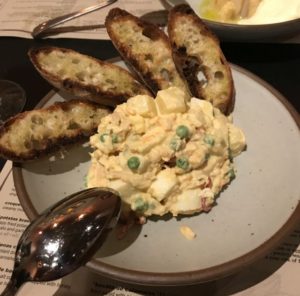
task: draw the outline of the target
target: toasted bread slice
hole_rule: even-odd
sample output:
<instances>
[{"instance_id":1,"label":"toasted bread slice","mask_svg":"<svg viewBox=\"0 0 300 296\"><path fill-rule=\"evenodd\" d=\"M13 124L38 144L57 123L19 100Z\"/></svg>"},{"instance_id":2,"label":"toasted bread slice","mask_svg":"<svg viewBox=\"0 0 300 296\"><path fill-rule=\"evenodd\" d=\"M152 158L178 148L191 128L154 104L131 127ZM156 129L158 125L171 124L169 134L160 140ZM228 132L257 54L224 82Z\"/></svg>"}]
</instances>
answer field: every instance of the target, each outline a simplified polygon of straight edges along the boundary
<instances>
[{"instance_id":1,"label":"toasted bread slice","mask_svg":"<svg viewBox=\"0 0 300 296\"><path fill-rule=\"evenodd\" d=\"M186 92L190 96L186 82L180 76L176 69L172 56L172 50L167 35L155 25L144 21L122 9L118 8L113 8L107 15L105 23L107 31L114 45L121 55L137 74L143 79L145 83L152 91L155 96L158 90L165 89L171 86L177 86Z\"/></svg>"},{"instance_id":2,"label":"toasted bread slice","mask_svg":"<svg viewBox=\"0 0 300 296\"><path fill-rule=\"evenodd\" d=\"M72 100L70 101L57 103L44 109L38 109L21 113L5 122L0 129L0 156L10 160L20 162L37 158L48 153L56 151L63 146L81 141L95 133L102 117L109 113L109 109L102 107L96 103L85 100Z\"/></svg>"},{"instance_id":3,"label":"toasted bread slice","mask_svg":"<svg viewBox=\"0 0 300 296\"><path fill-rule=\"evenodd\" d=\"M178 70L187 80L190 90L193 96L210 101L213 105L221 110L225 115L232 111L234 104L234 87L232 75L230 67L221 49L217 38L206 26L203 22L188 5L182 4L172 8L169 14L168 23L168 32L173 51L173 57Z\"/></svg>"},{"instance_id":4,"label":"toasted bread slice","mask_svg":"<svg viewBox=\"0 0 300 296\"><path fill-rule=\"evenodd\" d=\"M125 101L129 98L138 94L146 94L151 95L148 89L136 80L131 73L116 65L96 59L69 49L53 47L44 47L40 48L32 49L28 53L32 63L41 75L51 84L58 89L66 91L80 98L91 100L103 105L114 106Z\"/></svg>"}]
</instances>

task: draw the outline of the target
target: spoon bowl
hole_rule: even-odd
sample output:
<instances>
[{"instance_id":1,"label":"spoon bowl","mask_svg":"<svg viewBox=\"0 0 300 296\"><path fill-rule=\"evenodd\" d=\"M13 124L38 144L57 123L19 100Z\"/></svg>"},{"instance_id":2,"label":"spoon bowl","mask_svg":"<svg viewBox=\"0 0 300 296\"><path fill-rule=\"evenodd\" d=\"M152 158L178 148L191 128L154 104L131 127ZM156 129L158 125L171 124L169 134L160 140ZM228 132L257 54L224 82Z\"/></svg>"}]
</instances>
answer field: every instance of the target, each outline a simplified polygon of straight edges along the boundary
<instances>
[{"instance_id":1,"label":"spoon bowl","mask_svg":"<svg viewBox=\"0 0 300 296\"><path fill-rule=\"evenodd\" d=\"M116 192L110 189L104 188L90 188L71 195L65 198L46 210L28 225L20 238L16 249L14 269L10 280L6 288L0 296L6 296L15 295L20 287L26 282L31 281L50 281L59 279L71 273L90 260L105 240L107 234L116 224L119 217L121 206L121 202L120 198Z\"/></svg>"}]
</instances>

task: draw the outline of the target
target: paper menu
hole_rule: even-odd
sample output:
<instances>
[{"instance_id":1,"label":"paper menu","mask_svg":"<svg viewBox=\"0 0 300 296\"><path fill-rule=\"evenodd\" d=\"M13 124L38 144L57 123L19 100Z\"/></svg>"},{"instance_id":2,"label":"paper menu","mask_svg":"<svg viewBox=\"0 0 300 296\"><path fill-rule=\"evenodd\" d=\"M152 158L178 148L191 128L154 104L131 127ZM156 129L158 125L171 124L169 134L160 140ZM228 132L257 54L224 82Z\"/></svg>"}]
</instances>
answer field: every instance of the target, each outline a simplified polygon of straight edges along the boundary
<instances>
[{"instance_id":1,"label":"paper menu","mask_svg":"<svg viewBox=\"0 0 300 296\"><path fill-rule=\"evenodd\" d=\"M300 295L300 283L299 279L300 269L300 226L289 236L285 242L265 258L254 264L246 268L242 272L214 282L183 287L147 287L123 283L110 279L101 276L84 267L61 280L44 283L28 283L23 286L18 295L22 296L53 295L97 296L102 295L117 296L129 296L140 295L163 296L195 295L216 296L232 295L241 296L260 296L264 295L281 296L296 296ZM20 204L14 188L13 179L11 170L12 164L7 162L0 175L0 291L3 290L9 278L13 267L14 253L18 239L22 232L29 222Z\"/></svg>"},{"instance_id":2,"label":"paper menu","mask_svg":"<svg viewBox=\"0 0 300 296\"><path fill-rule=\"evenodd\" d=\"M27 38L32 38L31 33L35 26L52 18L59 16L99 3L97 0L83 0L85 1L76 0L0 0L0 36L11 36ZM138 16L149 11L164 9L164 8L161 2L157 0L126 0L118 0L118 1L106 7L62 24L60 27L65 26L74 26L78 27L87 26L98 26L103 24L108 11L114 7L119 7L133 13ZM51 37L58 38L62 37L64 38L101 39L109 39L109 38L103 25L102 28L85 30L74 32L59 34Z\"/></svg>"}]
</instances>

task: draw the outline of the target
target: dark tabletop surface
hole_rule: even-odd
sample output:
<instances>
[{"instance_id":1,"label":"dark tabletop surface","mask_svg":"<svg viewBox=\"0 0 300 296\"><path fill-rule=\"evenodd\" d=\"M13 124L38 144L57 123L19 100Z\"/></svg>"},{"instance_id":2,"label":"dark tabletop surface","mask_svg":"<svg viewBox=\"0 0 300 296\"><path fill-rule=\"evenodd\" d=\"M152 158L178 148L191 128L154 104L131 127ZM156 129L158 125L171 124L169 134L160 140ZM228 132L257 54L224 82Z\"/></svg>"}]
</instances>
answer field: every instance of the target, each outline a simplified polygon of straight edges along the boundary
<instances>
[{"instance_id":1,"label":"dark tabletop surface","mask_svg":"<svg viewBox=\"0 0 300 296\"><path fill-rule=\"evenodd\" d=\"M24 88L27 98L27 102L25 106L25 110L31 110L52 88L36 71L29 60L27 53L29 48L37 46L50 45L70 48L103 60L118 56L117 52L110 41L92 40L56 39L34 40L9 37L0 37L0 79L5 79L14 81L18 83ZM267 82L285 96L288 101L293 105L296 110L300 113L300 44L268 44L260 43L256 44L250 43L221 43L223 51L229 62L236 64L252 72ZM2 168L4 161L0 159L0 168Z\"/></svg>"}]
</instances>

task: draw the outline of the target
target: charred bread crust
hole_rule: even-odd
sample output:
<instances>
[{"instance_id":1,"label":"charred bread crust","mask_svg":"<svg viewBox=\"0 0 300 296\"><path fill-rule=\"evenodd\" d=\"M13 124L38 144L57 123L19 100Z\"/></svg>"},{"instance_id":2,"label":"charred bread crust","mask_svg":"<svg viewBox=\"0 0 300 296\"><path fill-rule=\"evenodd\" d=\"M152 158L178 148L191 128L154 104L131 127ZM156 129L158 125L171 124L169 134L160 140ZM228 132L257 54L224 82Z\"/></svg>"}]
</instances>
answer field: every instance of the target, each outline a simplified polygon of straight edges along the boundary
<instances>
[{"instance_id":1,"label":"charred bread crust","mask_svg":"<svg viewBox=\"0 0 300 296\"><path fill-rule=\"evenodd\" d=\"M111 106L115 106L120 103L124 102L129 98L138 94L144 94L151 95L150 91L138 81L134 77L130 72L116 65L82 54L70 49L54 47L43 47L30 49L28 53L30 60L42 77L56 88L67 92L80 98L90 100L103 105Z\"/></svg>"},{"instance_id":2,"label":"charred bread crust","mask_svg":"<svg viewBox=\"0 0 300 296\"><path fill-rule=\"evenodd\" d=\"M218 38L210 31L204 23L195 13L189 5L181 4L172 8L169 14L168 23L168 32L173 51L173 58L178 71L187 81L191 92L193 96L210 101L213 105L221 110L224 114L228 114L233 111L235 97L235 93L232 75L230 67L226 59L221 50Z\"/></svg>"},{"instance_id":3,"label":"charred bread crust","mask_svg":"<svg viewBox=\"0 0 300 296\"><path fill-rule=\"evenodd\" d=\"M105 21L105 25L108 33L114 45L122 57L130 66L135 73L140 76L146 85L151 89L153 94L156 95L157 91L171 86L177 86L190 95L188 88L185 81L178 73L172 57L172 50L167 35L157 26L142 20L126 11L119 8L113 8L108 14Z\"/></svg>"},{"instance_id":4,"label":"charred bread crust","mask_svg":"<svg viewBox=\"0 0 300 296\"><path fill-rule=\"evenodd\" d=\"M109 109L92 102L85 100L72 100L65 102L58 102L46 108L23 112L7 120L0 128L0 156L4 158L17 162L22 162L35 159L56 151L67 145L81 142L87 139L95 133L102 117L110 113Z\"/></svg>"}]
</instances>

